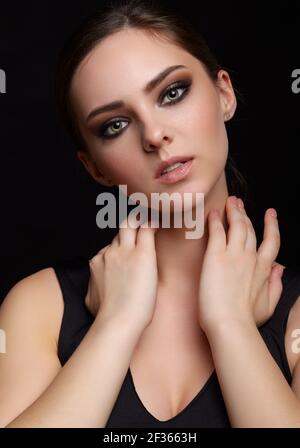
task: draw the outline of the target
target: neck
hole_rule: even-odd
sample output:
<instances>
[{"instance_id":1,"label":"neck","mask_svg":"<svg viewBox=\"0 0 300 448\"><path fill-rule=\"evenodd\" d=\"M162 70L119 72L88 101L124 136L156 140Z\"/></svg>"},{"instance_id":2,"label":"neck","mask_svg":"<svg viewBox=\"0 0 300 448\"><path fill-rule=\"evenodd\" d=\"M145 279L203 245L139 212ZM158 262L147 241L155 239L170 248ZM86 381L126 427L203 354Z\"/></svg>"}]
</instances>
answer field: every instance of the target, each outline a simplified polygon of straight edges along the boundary
<instances>
[{"instance_id":1,"label":"neck","mask_svg":"<svg viewBox=\"0 0 300 448\"><path fill-rule=\"evenodd\" d=\"M198 287L202 264L208 240L208 233L207 218L209 211L213 208L218 208L221 214L222 221L225 229L227 225L225 207L226 200L228 196L225 174L224 172L219 180L209 194L205 196L204 213L204 231L202 237L198 239L190 239L186 238L186 228L161 228L157 230L155 240L159 280L159 286L166 290L177 294L196 291Z\"/></svg>"},{"instance_id":2,"label":"neck","mask_svg":"<svg viewBox=\"0 0 300 448\"><path fill-rule=\"evenodd\" d=\"M228 195L226 180L224 174L215 187L205 198L204 219L204 232L201 239L185 239L185 229L174 228L170 229L158 229L155 236L158 272L158 287L154 314L151 322L145 330L139 342L139 348L143 347L146 351L147 347L152 347L153 343L164 351L173 350L174 346L188 348L193 352L206 352L208 345L207 339L199 324L198 315L198 289L203 260L208 240L207 216L212 207L219 209L224 227L227 233L227 224L225 208L226 199Z\"/></svg>"}]
</instances>

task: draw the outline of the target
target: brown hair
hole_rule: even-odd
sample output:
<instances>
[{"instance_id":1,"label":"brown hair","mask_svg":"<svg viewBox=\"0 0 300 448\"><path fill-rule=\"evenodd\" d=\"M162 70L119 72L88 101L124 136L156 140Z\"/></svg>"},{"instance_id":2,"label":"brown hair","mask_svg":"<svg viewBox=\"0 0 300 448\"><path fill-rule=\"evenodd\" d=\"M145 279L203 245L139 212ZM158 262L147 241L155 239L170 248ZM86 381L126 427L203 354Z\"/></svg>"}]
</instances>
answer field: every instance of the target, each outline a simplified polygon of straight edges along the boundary
<instances>
[{"instance_id":1,"label":"brown hair","mask_svg":"<svg viewBox=\"0 0 300 448\"><path fill-rule=\"evenodd\" d=\"M88 53L105 38L121 30L129 27L143 30L155 37L164 39L180 46L200 61L203 65L212 81L217 83L217 75L221 67L207 45L204 39L197 29L193 28L192 24L181 16L163 7L154 0L109 0L86 18L68 39L58 56L55 79L55 95L57 107L63 123L66 129L73 139L78 149L82 151L86 149L86 145L80 133L75 114L70 101L70 85L76 69ZM225 169L229 193L245 197L247 192L247 182L236 166L229 153Z\"/></svg>"}]
</instances>

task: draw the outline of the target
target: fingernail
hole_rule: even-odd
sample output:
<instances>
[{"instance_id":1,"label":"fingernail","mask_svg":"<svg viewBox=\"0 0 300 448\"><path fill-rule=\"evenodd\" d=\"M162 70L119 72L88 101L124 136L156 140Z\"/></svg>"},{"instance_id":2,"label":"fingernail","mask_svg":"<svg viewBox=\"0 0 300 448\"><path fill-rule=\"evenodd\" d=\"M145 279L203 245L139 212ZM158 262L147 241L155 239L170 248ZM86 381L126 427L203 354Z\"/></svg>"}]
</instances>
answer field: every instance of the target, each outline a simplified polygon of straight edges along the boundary
<instances>
[{"instance_id":1,"label":"fingernail","mask_svg":"<svg viewBox=\"0 0 300 448\"><path fill-rule=\"evenodd\" d=\"M230 199L232 204L234 205L238 205L238 200L236 196L232 196Z\"/></svg>"},{"instance_id":2,"label":"fingernail","mask_svg":"<svg viewBox=\"0 0 300 448\"><path fill-rule=\"evenodd\" d=\"M244 204L242 200L243 199L238 198L238 205L240 208L244 208Z\"/></svg>"},{"instance_id":3,"label":"fingernail","mask_svg":"<svg viewBox=\"0 0 300 448\"><path fill-rule=\"evenodd\" d=\"M272 217L277 218L277 213L275 209L271 209L269 212Z\"/></svg>"},{"instance_id":4,"label":"fingernail","mask_svg":"<svg viewBox=\"0 0 300 448\"><path fill-rule=\"evenodd\" d=\"M280 267L277 267L279 275L282 276L284 269L284 267L282 266L278 266Z\"/></svg>"}]
</instances>

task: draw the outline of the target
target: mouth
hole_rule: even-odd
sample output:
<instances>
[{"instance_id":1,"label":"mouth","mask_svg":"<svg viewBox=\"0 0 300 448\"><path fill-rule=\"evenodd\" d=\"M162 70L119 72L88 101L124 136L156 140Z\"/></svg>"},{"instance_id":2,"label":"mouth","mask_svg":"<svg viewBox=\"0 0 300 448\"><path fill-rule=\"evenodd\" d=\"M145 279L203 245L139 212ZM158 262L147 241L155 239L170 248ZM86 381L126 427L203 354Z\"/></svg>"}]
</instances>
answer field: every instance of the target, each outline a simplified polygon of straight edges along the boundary
<instances>
[{"instance_id":1,"label":"mouth","mask_svg":"<svg viewBox=\"0 0 300 448\"><path fill-rule=\"evenodd\" d=\"M175 156L177 157L173 157L168 160L161 163L158 168L155 175L155 178L158 178L164 176L167 172L171 172L174 168L175 169L181 165L182 166L187 162L194 158L193 157L187 156Z\"/></svg>"},{"instance_id":2,"label":"mouth","mask_svg":"<svg viewBox=\"0 0 300 448\"><path fill-rule=\"evenodd\" d=\"M174 157L165 162L162 163L157 170L155 180L156 178L159 182L166 183L173 183L185 177L188 173L190 169L193 162L193 157L183 156Z\"/></svg>"}]
</instances>

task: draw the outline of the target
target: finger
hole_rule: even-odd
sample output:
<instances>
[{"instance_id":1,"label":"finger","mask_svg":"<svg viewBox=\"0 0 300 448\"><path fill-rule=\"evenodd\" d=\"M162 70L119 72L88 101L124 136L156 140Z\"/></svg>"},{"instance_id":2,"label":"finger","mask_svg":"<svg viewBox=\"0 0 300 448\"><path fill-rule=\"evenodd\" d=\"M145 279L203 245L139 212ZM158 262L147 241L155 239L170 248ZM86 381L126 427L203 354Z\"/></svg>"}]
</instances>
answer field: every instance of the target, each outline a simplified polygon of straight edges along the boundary
<instances>
[{"instance_id":1,"label":"finger","mask_svg":"<svg viewBox=\"0 0 300 448\"><path fill-rule=\"evenodd\" d=\"M228 240L227 245L229 249L237 250L244 249L247 238L247 228L245 219L245 215L243 214L238 206L236 196L231 196L227 198L226 205L226 210L229 227L227 235Z\"/></svg>"},{"instance_id":2,"label":"finger","mask_svg":"<svg viewBox=\"0 0 300 448\"><path fill-rule=\"evenodd\" d=\"M139 247L145 247L155 249L155 236L157 229L158 228L152 227L151 227L150 223L146 223L139 227L137 234L136 241L136 246Z\"/></svg>"},{"instance_id":3,"label":"finger","mask_svg":"<svg viewBox=\"0 0 300 448\"><path fill-rule=\"evenodd\" d=\"M111 247L119 247L120 244L119 231L115 236L111 242Z\"/></svg>"},{"instance_id":4,"label":"finger","mask_svg":"<svg viewBox=\"0 0 300 448\"><path fill-rule=\"evenodd\" d=\"M96 255L103 255L108 248L111 244L109 244L103 247L98 251ZM90 262L92 259L89 260L89 261Z\"/></svg>"},{"instance_id":5,"label":"finger","mask_svg":"<svg viewBox=\"0 0 300 448\"><path fill-rule=\"evenodd\" d=\"M268 290L269 300L269 309L271 314L273 314L282 293L283 288L282 279L284 268L285 267L277 263L275 263L272 268L271 274L270 274Z\"/></svg>"},{"instance_id":6,"label":"finger","mask_svg":"<svg viewBox=\"0 0 300 448\"><path fill-rule=\"evenodd\" d=\"M119 227L118 239L120 244L120 245L128 247L134 247L136 243L136 238L138 226L133 216L130 215L122 221Z\"/></svg>"},{"instance_id":7,"label":"finger","mask_svg":"<svg viewBox=\"0 0 300 448\"><path fill-rule=\"evenodd\" d=\"M264 229L263 240L258 250L258 261L261 265L270 266L275 260L278 254L280 246L280 235L278 221L276 217L271 214L274 209L268 209L265 214L264 219Z\"/></svg>"},{"instance_id":8,"label":"finger","mask_svg":"<svg viewBox=\"0 0 300 448\"><path fill-rule=\"evenodd\" d=\"M207 250L212 251L226 251L226 233L224 229L223 223L222 223L219 211L216 209L211 209L208 214L208 231L209 237L208 239Z\"/></svg>"},{"instance_id":9,"label":"finger","mask_svg":"<svg viewBox=\"0 0 300 448\"><path fill-rule=\"evenodd\" d=\"M246 222L247 230L247 237L245 245L245 249L256 252L257 248L257 243L256 234L253 226L251 221L246 212L243 201L239 198L238 201L240 208L241 212L244 214Z\"/></svg>"},{"instance_id":10,"label":"finger","mask_svg":"<svg viewBox=\"0 0 300 448\"><path fill-rule=\"evenodd\" d=\"M111 245L109 244L101 249L95 256L90 259L89 260L89 267L91 272L96 271L98 271L104 261L104 255Z\"/></svg>"}]
</instances>

